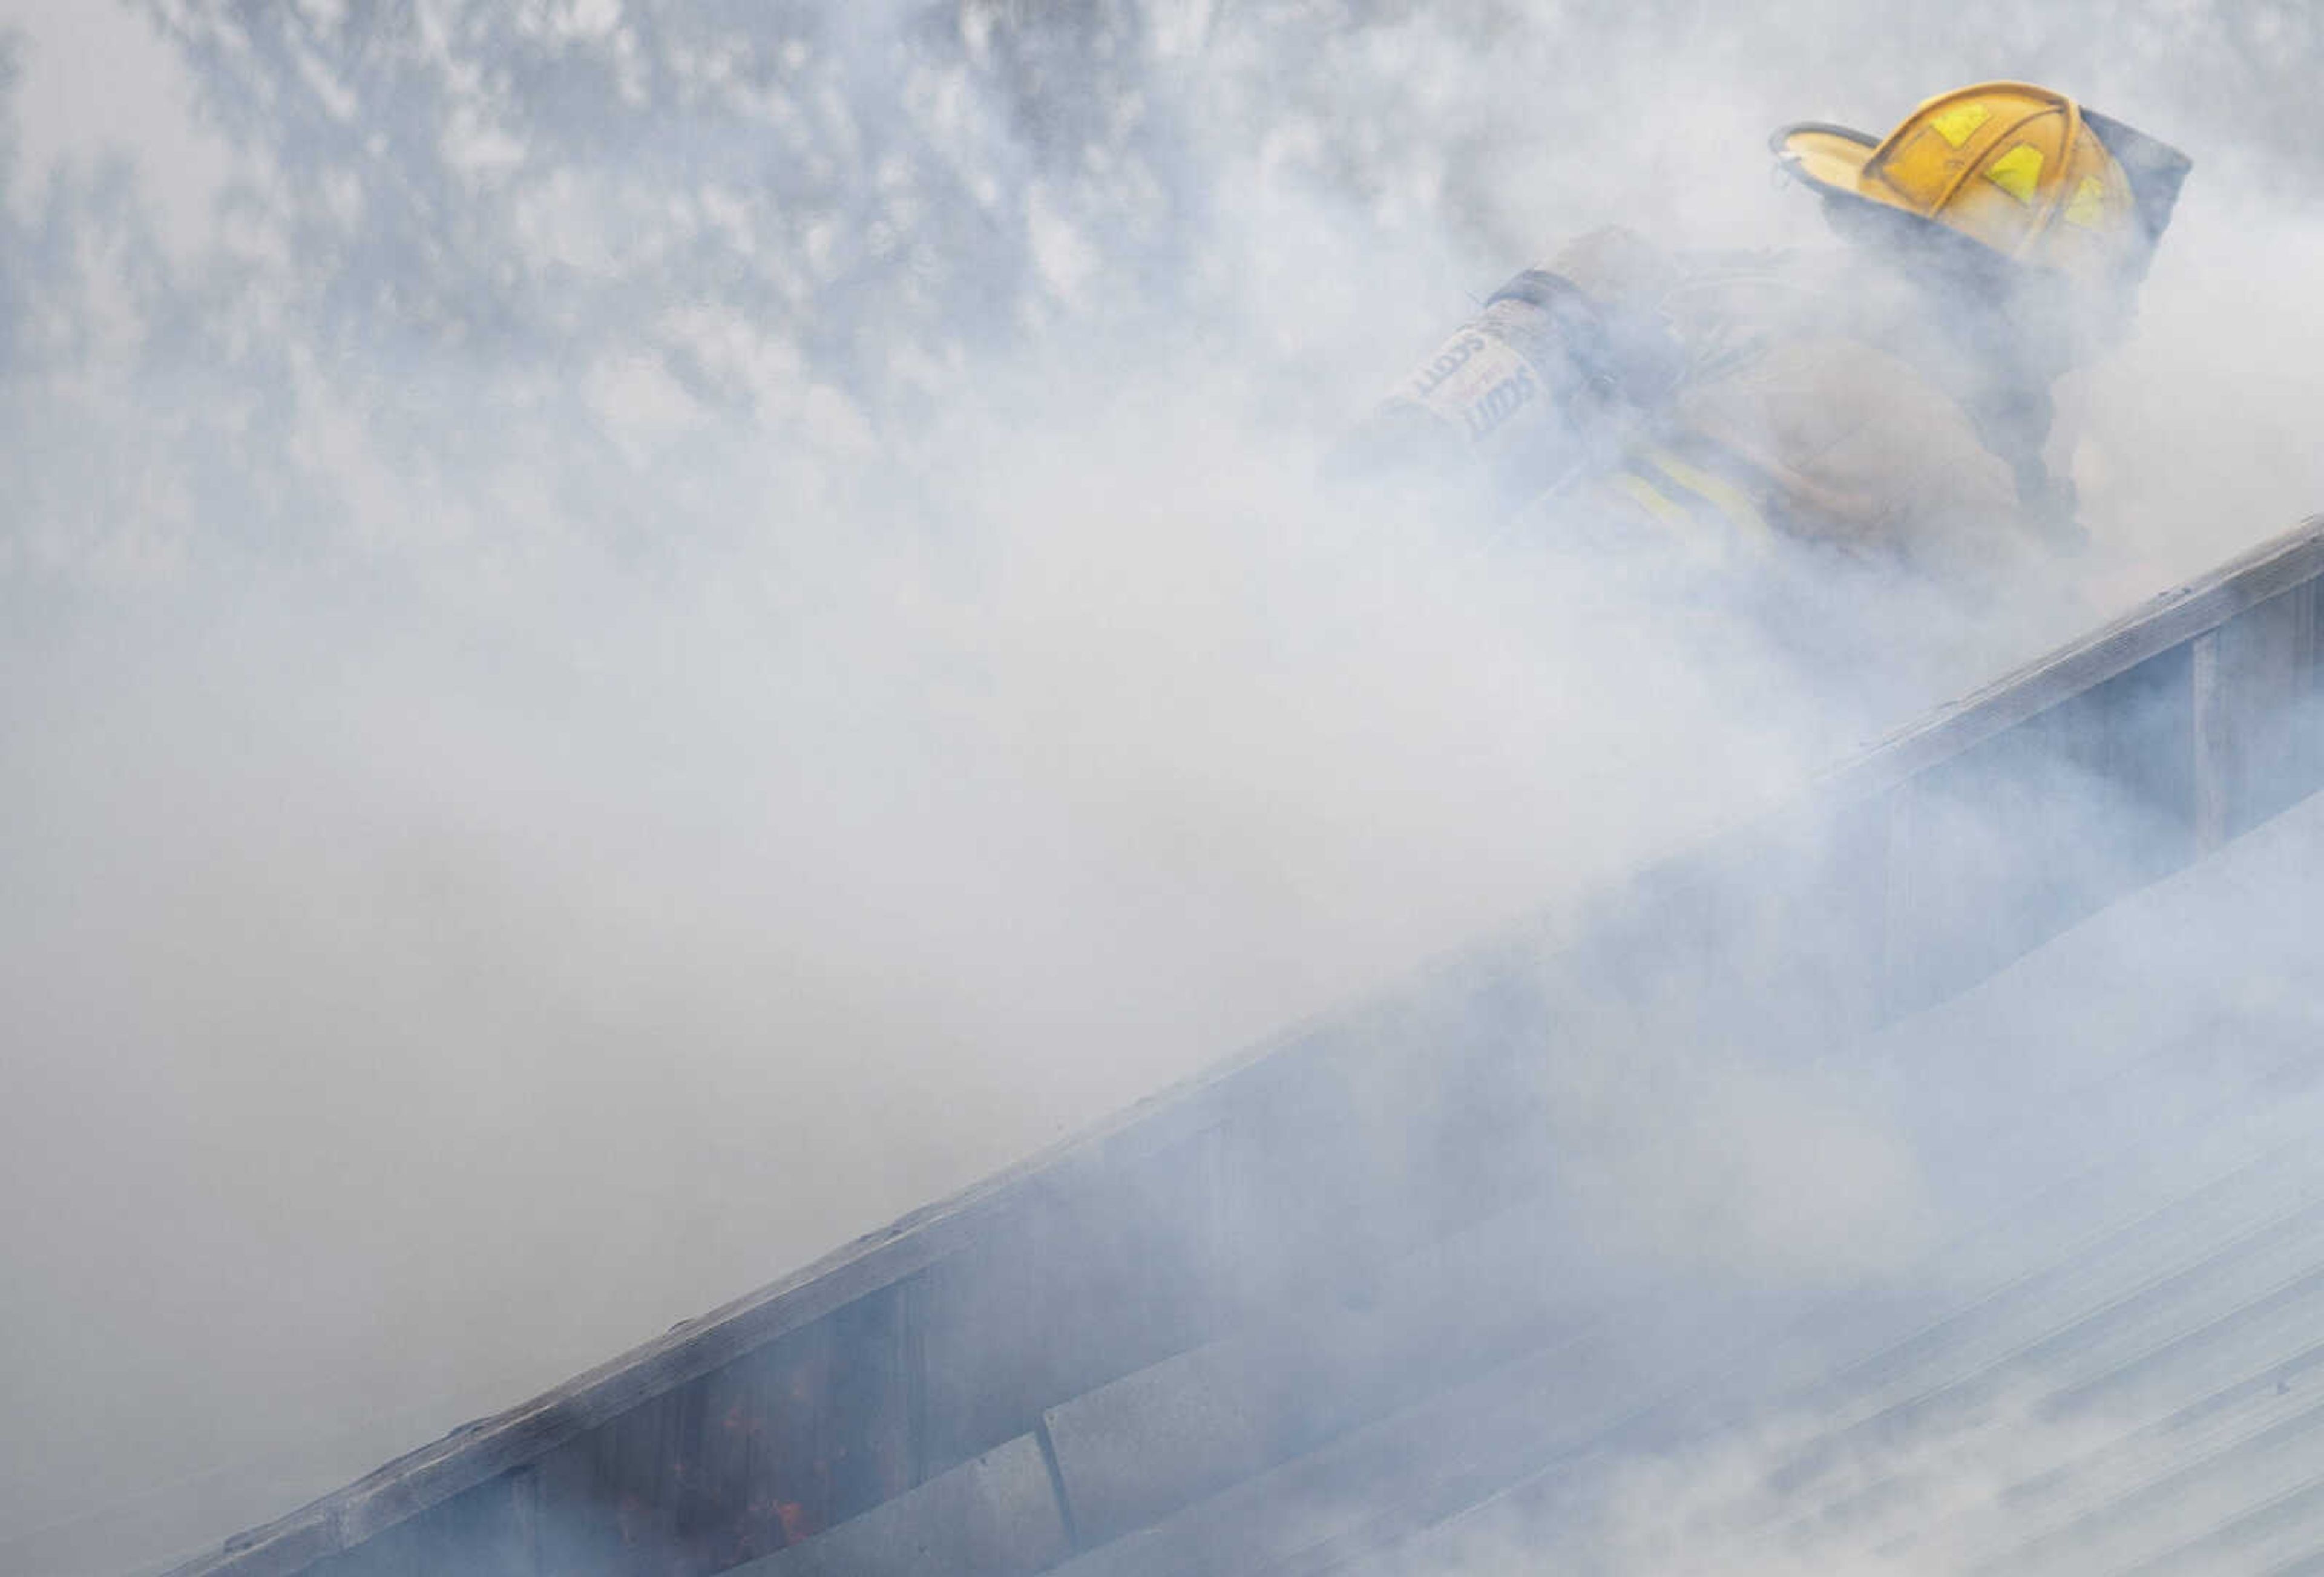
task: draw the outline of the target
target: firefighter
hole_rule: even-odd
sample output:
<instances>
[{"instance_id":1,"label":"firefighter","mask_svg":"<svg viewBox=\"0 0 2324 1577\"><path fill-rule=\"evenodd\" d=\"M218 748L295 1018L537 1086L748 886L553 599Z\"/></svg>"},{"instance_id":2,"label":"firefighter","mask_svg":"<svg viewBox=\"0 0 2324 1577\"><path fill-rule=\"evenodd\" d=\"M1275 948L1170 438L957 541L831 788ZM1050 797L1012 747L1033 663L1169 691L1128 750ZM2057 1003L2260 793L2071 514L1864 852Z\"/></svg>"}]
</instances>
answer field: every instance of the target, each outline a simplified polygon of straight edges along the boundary
<instances>
[{"instance_id":1,"label":"firefighter","mask_svg":"<svg viewBox=\"0 0 2324 1577\"><path fill-rule=\"evenodd\" d=\"M1623 230L1589 235L1508 285L1382 407L1361 440L1370 456L1453 447L1510 503L1619 539L1661 540L1687 558L1723 565L1803 541L1847 557L1895 558L1944 573L1987 574L2024 547L2069 545L2079 534L2071 482L2046 465L2054 380L2101 355L2128 334L2138 289L2190 164L2183 155L2047 88L1993 81L1928 100L1884 139L1817 122L1784 126L1771 140L1780 171L1821 198L1843 246L1830 254L1669 254Z\"/></svg>"}]
</instances>

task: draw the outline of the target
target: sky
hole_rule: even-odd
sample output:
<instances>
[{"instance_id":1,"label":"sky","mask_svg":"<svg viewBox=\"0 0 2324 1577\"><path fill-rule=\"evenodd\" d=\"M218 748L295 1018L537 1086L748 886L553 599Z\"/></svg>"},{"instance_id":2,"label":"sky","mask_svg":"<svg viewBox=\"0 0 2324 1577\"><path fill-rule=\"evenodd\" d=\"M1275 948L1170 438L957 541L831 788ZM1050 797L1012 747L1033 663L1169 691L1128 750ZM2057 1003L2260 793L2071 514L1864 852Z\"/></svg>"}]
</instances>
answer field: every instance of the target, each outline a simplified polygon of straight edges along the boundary
<instances>
[{"instance_id":1,"label":"sky","mask_svg":"<svg viewBox=\"0 0 2324 1577\"><path fill-rule=\"evenodd\" d=\"M198 235L228 166L229 152L198 115L182 63L144 20L124 6L57 0L8 0L0 8L0 25L30 40L15 121L21 159L31 171L51 170L60 159L87 158L100 150L117 152L142 168L168 172L150 184L164 233L186 246ZM29 204L37 183L29 180L14 194L20 204Z\"/></svg>"},{"instance_id":2,"label":"sky","mask_svg":"<svg viewBox=\"0 0 2324 1577\"><path fill-rule=\"evenodd\" d=\"M1141 51L1011 55L995 7L970 5L930 43L869 5L794 56L675 25L659 69L621 5L421 6L409 38L358 48L353 6L285 7L271 56L209 5L0 1L22 47L12 100L10 467L24 482L0 532L9 1112L1 1248L13 1286L0 1432L0 1549L92 1551L76 1570L129 1570L263 1517L764 1281L1279 1029L1771 803L1868 738L2297 521L2324 497L2316 337L2324 181L2238 83L2297 83L2304 37L2146 6L2103 37L2080 11L2013 37L1980 13L1942 37L1897 8L1797 5L1748 23L1679 5L1658 30L1590 6L1393 7L1334 26L1324 6L1154 5ZM1499 281L1576 233L1618 219L1672 244L1820 244L1812 205L1768 181L1766 129L1802 117L1884 127L1924 92L2045 69L2198 157L2133 344L2070 393L2092 554L2060 584L1999 608L1900 593L1872 699L1725 610L1686 609L1557 550L1509 555L1458 530L1321 503L1316 454Z\"/></svg>"}]
</instances>

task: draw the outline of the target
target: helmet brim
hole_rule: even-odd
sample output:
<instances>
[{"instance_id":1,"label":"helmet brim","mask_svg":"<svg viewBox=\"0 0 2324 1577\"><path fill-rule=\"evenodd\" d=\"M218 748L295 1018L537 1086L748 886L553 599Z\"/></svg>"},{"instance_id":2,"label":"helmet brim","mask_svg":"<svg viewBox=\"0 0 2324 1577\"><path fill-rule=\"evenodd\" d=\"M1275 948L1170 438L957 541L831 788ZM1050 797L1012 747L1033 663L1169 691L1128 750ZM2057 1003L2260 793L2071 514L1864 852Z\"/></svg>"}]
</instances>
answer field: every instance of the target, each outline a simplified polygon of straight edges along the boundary
<instances>
[{"instance_id":1,"label":"helmet brim","mask_svg":"<svg viewBox=\"0 0 2324 1577\"><path fill-rule=\"evenodd\" d=\"M1817 191L1866 199L1862 188L1863 173L1878 145L1878 139L1862 132L1829 123L1802 122L1778 128L1770 138L1770 146L1785 172Z\"/></svg>"},{"instance_id":2,"label":"helmet brim","mask_svg":"<svg viewBox=\"0 0 2324 1577\"><path fill-rule=\"evenodd\" d=\"M1892 244L1910 244L1961 261L1983 255L2003 256L1976 239L1953 231L1866 186L1862 176L1879 144L1878 139L1855 129L1827 123L1803 121L1779 128L1770 138L1770 146L1785 175L1821 195L1836 226L1845 215L1862 217L1842 228L1856 239L1877 238Z\"/></svg>"}]
</instances>

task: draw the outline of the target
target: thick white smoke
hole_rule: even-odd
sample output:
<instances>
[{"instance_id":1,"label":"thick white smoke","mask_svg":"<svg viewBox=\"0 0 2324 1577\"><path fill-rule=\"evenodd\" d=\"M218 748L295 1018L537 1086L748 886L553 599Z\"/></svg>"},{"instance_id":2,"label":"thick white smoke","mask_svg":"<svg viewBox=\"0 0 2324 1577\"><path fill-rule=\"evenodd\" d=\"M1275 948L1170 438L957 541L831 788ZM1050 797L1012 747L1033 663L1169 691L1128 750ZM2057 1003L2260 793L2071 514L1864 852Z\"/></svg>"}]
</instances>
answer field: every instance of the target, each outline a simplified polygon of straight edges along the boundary
<instances>
[{"instance_id":1,"label":"thick white smoke","mask_svg":"<svg viewBox=\"0 0 2324 1577\"><path fill-rule=\"evenodd\" d=\"M1827 5L1745 21L1711 6L856 5L716 23L644 5L413 6L402 29L320 3L263 17L181 0L128 13L18 9L5 260L0 749L0 1246L13 1295L0 1320L0 1539L62 1571L120 1569L254 1520L733 1295L1417 961L1764 807L1853 742L2289 522L2324 495L2310 278L2319 176L2233 90L2275 75L2168 20L2047 23L2041 37ZM2199 169L2149 287L2143 337L2089 379L2074 469L2097 542L2089 559L1999 611L1916 587L1831 589L1832 638L1774 641L1735 611L1670 600L1572 549L1318 497L1316 457L1383 385L1502 279L1577 232L1618 220L1672 245L1822 244L1812 202L1767 184L1766 128L1815 115L1882 128L1928 92L1997 74L2050 78L2194 152ZM1780 1275L1843 1276L1927 1206L1874 1098L1728 1068L1651 1124L1628 1085L1586 1066L1563 1072L1607 1142L1610 1176L1686 1252L1715 1243ZM1832 1161L1862 1185L1806 1235L1783 1134L1800 1122L1855 1135ZM1877 661L1821 684L1818 659L1877 645Z\"/></svg>"}]
</instances>

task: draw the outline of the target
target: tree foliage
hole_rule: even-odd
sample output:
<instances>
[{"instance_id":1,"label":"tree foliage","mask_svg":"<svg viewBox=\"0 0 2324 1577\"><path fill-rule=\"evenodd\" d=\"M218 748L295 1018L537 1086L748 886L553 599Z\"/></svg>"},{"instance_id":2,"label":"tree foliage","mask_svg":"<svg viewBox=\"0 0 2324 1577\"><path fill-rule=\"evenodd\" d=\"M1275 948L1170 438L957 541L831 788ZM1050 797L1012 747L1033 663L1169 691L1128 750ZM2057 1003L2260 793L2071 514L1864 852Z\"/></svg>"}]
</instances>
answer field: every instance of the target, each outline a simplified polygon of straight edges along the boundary
<instances>
[{"instance_id":1,"label":"tree foliage","mask_svg":"<svg viewBox=\"0 0 2324 1577\"><path fill-rule=\"evenodd\" d=\"M2042 77L2190 147L2203 170L2240 162L2289 201L2315 195L2324 166L2303 117L2324 16L2273 0L2199 8L2163 0L2024 8L1986 0L1937 11L1803 4L1769 15L1691 0L1500 0L1459 7L1383 0L133 0L183 55L205 114L238 153L217 235L189 260L156 248L139 198L152 172L76 164L0 217L0 353L24 429L61 424L89 378L135 376L141 416L107 442L148 452L149 516L237 520L270 540L334 488L332 459L303 452L295 429L326 392L401 464L422 466L549 441L568 445L585 503L622 492L620 444L596 441L605 407L646 392L678 411L811 446L834 437L895 453L927 414L973 394L985 368L1069 331L1100 358L1124 334L1150 346L1210 336L1261 359L1287 351L1286 303L1338 291L1334 329L1370 321L1399 346L1415 314L1392 253L1459 260L1475 287L1584 224L1627 217L1650 229L1740 212L1764 159L1735 125L1824 114L1877 126L1935 88L1984 75ZM113 504L17 504L18 546L120 503L123 466L66 468ZM235 508L217 512L234 464L261 480ZM24 180L0 143L0 180Z\"/></svg>"}]
</instances>

